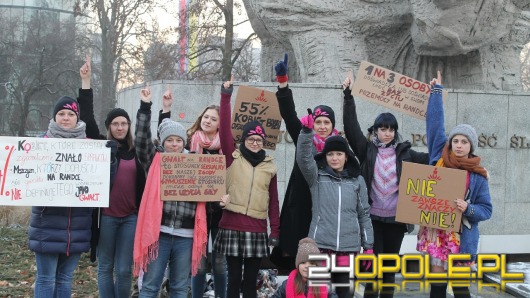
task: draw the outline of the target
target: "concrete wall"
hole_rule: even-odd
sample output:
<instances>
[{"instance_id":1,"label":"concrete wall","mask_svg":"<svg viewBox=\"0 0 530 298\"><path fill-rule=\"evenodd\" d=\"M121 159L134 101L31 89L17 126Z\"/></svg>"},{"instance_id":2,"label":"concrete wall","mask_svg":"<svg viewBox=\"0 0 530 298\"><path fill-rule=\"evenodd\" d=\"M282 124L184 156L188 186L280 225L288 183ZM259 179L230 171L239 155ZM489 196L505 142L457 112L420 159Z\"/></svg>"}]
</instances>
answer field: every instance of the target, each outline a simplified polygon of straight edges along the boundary
<instances>
[{"instance_id":1,"label":"concrete wall","mask_svg":"<svg viewBox=\"0 0 530 298\"><path fill-rule=\"evenodd\" d=\"M483 164L488 170L491 176L489 183L493 206L493 217L488 221L481 223L480 227L482 235L521 235L511 239L521 239L530 242L530 226L527 217L530 212L530 179L527 175L530 162L530 124L528 120L530 97L530 93L466 91L448 89L449 95L445 104L446 130L448 131L458 123L467 123L475 127L480 138L480 145L476 153L482 157ZM155 134L158 112L161 108L162 96L170 83L174 96L174 101L172 109L172 119L182 122L188 128L207 104L219 104L220 82L206 83L171 81L156 81L151 83L154 115L152 129ZM313 107L319 104L327 104L336 111L336 127L342 131L342 91L339 85L325 84L291 84L299 115L305 115L307 107ZM276 151L268 151L274 157L278 168L279 195L282 200L294 160L294 145L282 135L281 141L278 145ZM421 139L425 133L425 125L423 121L394 112L399 122L399 131L403 138L412 142L415 150L426 152L426 148ZM356 99L361 127L368 128L379 113L389 111L384 108L358 98ZM128 111L133 119L140 104L139 93L141 86L136 86L123 90L118 96L118 105ZM250 84L257 87L272 91L276 91L276 84L270 83ZM238 84L236 84L233 98L234 102Z\"/></svg>"}]
</instances>

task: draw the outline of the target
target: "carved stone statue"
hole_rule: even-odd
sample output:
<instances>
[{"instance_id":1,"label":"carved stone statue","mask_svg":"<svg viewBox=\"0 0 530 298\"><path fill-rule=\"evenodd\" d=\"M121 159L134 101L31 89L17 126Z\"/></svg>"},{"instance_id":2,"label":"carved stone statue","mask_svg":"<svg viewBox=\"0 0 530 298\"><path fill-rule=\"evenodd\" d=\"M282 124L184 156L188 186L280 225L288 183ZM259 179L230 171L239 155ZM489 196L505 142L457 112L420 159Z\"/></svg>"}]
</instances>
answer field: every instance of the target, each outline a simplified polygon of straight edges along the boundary
<instances>
[{"instance_id":1,"label":"carved stone statue","mask_svg":"<svg viewBox=\"0 0 530 298\"><path fill-rule=\"evenodd\" d=\"M262 80L269 81L274 79L273 67L275 62L283 57L284 52L290 53L290 80L299 82L340 83L348 70L353 68L356 73L360 60L367 60L371 62L426 82L440 69L444 74L444 81L448 87L462 89L499 90L521 90L520 73L520 53L523 46L530 41L530 0L281 0L243 0L252 25L262 42Z\"/></svg>"}]
</instances>

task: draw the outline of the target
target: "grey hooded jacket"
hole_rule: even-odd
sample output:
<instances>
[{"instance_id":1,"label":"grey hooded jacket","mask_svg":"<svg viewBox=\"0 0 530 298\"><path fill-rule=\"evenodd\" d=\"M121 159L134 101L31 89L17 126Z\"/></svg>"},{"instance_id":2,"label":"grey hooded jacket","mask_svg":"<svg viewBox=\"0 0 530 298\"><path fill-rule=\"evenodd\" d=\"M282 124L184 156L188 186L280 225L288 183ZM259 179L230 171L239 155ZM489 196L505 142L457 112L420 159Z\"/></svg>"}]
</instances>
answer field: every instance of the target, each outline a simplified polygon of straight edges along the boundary
<instances>
[{"instance_id":1,"label":"grey hooded jacket","mask_svg":"<svg viewBox=\"0 0 530 298\"><path fill-rule=\"evenodd\" d=\"M327 249L339 252L360 252L361 246L365 249L372 249L373 243L373 230L369 214L370 205L369 205L366 185L362 176L353 177L352 175L344 176L334 175L318 164L314 157L312 150L313 131L308 129L302 129L298 139L296 160L311 190L313 208L312 213L312 219L308 236L314 239L320 249ZM359 167L350 149L347 163L355 163Z\"/></svg>"}]
</instances>

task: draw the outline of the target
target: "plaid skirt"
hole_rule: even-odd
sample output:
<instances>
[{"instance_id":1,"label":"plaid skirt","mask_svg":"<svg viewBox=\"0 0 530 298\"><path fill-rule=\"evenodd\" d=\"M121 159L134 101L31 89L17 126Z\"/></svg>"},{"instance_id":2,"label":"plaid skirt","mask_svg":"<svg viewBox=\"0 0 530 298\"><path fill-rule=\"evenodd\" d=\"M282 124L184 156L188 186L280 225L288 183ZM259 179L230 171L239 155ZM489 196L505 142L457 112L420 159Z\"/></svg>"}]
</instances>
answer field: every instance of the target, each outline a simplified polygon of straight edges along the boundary
<instances>
[{"instance_id":1,"label":"plaid skirt","mask_svg":"<svg viewBox=\"0 0 530 298\"><path fill-rule=\"evenodd\" d=\"M213 247L215 251L226 256L230 256L247 258L254 257L267 257L269 253L267 242L268 242L268 237L266 233L259 233L238 231L219 228L219 231L215 240Z\"/></svg>"}]
</instances>

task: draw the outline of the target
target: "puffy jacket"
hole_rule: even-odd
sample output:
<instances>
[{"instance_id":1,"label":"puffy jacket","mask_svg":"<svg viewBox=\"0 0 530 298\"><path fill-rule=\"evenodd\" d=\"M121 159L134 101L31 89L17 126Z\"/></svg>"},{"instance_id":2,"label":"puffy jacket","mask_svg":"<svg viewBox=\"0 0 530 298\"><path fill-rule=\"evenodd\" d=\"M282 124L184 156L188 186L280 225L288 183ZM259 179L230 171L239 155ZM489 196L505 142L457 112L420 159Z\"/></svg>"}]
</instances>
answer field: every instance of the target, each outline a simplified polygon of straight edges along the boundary
<instances>
[{"instance_id":1,"label":"puffy jacket","mask_svg":"<svg viewBox=\"0 0 530 298\"><path fill-rule=\"evenodd\" d=\"M296 160L311 190L313 208L311 224L308 236L314 239L320 249L328 249L339 252L358 252L362 248L371 249L373 245L373 230L369 213L369 205L366 185L362 176L338 176L324 167L318 166L312 152L312 142L313 134L312 130L305 128L300 134L298 139ZM350 150L346 168L348 169L352 163L356 163L357 173L359 170L355 158Z\"/></svg>"},{"instance_id":2,"label":"puffy jacket","mask_svg":"<svg viewBox=\"0 0 530 298\"><path fill-rule=\"evenodd\" d=\"M29 230L29 247L31 251L42 253L66 253L64 254L88 252L90 248L92 215L92 208L86 207L32 207L32 211Z\"/></svg>"}]
</instances>

